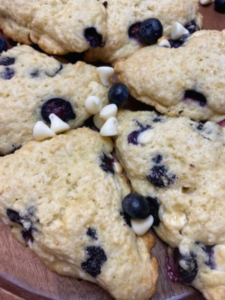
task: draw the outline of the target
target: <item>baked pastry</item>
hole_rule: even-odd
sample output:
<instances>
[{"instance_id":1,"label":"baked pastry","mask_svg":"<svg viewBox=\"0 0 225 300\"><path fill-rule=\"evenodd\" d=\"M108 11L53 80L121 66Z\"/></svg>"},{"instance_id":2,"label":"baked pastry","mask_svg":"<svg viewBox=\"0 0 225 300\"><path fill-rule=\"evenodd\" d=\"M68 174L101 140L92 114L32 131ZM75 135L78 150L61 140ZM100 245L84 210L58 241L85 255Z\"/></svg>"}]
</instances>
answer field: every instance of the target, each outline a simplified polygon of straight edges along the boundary
<instances>
[{"instance_id":1,"label":"baked pastry","mask_svg":"<svg viewBox=\"0 0 225 300\"><path fill-rule=\"evenodd\" d=\"M69 124L70 128L75 128L83 124L84 121L92 115L85 110L85 101L88 96L93 95L99 97L102 101L103 105L108 102L107 96L108 88L101 83L96 67L88 65L83 62L79 62L74 65L70 64L61 63L57 60L35 50L29 46L24 45L13 48L6 52L2 53L0 60L0 101L1 105L0 116L0 155L4 155L13 151L29 140L33 139L32 131L34 126L37 121L41 120L48 124L50 123L49 116L52 112Z\"/></svg>"},{"instance_id":2,"label":"baked pastry","mask_svg":"<svg viewBox=\"0 0 225 300\"><path fill-rule=\"evenodd\" d=\"M156 259L150 254L150 250L154 244L154 238L149 232L142 237L136 236L133 230L126 223L123 216L121 201L130 191L130 187L124 177L120 163L112 156L113 146L111 139L101 137L99 133L83 127L41 142L31 141L13 154L0 158L0 214L4 222L12 226L12 232L19 241L28 245L42 260L48 267L59 274L87 280L97 284L106 289L116 299L125 300L130 299L137 300L148 300L155 291L158 272ZM134 273L134 266L138 271Z\"/></svg>"},{"instance_id":3,"label":"baked pastry","mask_svg":"<svg viewBox=\"0 0 225 300\"><path fill-rule=\"evenodd\" d=\"M168 273L172 280L190 284L199 289L208 300L223 300L225 293L225 193L224 187L225 183L224 175L225 165L225 129L213 122L199 123L183 117L177 118L170 118L163 116L159 116L154 112L133 112L125 111L118 114L118 136L116 140L116 153L125 170L135 192L145 197L150 201L152 213L154 220L154 228L159 237L170 245L172 249L167 261Z\"/></svg>"},{"instance_id":4,"label":"baked pastry","mask_svg":"<svg viewBox=\"0 0 225 300\"><path fill-rule=\"evenodd\" d=\"M31 1L21 0L0 0L0 29L2 29L4 34L15 41L30 45L33 43L38 44L39 47L48 53L61 55L70 52L82 52L91 47L101 46L104 42L106 34L106 12L103 4L95 0L86 0L82 2L77 0L55 1L51 1L35 0Z\"/></svg>"},{"instance_id":5,"label":"baked pastry","mask_svg":"<svg viewBox=\"0 0 225 300\"><path fill-rule=\"evenodd\" d=\"M188 39L184 46L176 49L172 48L171 49L160 47L146 47L136 52L125 61L117 63L115 67L115 71L121 81L127 85L132 96L145 103L155 107L160 112L172 116L187 116L195 120L208 120L221 121L225 119L225 114L224 97L225 87L224 83L225 73L224 67L225 61L225 53L224 49L225 39L225 31L209 31L203 30L195 33Z\"/></svg>"},{"instance_id":6,"label":"baked pastry","mask_svg":"<svg viewBox=\"0 0 225 300\"><path fill-rule=\"evenodd\" d=\"M125 59L136 50L149 43L142 35L140 40L139 30L142 25L142 31L148 35L152 31L153 40L155 35L159 37L162 35L170 35L172 26L174 22L178 22L187 27L187 28L190 33L201 28L202 22L201 16L198 12L198 0L146 0L137 0L133 1L125 0L108 0L107 2L101 0L102 3L107 3L107 38L104 47L100 48L91 49L87 51L85 58L88 62L98 60L109 63L114 63L117 61ZM158 23L144 23L145 20L153 19L160 22L162 31L160 36L158 36ZM157 33L153 30L151 30L157 28ZM156 43L157 40L152 43Z\"/></svg>"}]
</instances>

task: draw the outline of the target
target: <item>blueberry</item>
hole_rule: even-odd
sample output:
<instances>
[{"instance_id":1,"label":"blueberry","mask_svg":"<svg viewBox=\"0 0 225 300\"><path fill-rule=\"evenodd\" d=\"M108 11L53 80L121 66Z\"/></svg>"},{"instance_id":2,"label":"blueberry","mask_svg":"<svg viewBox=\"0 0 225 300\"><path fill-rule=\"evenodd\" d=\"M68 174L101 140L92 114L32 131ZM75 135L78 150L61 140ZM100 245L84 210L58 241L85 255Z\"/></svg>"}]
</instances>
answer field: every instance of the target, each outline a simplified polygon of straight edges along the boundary
<instances>
[{"instance_id":1,"label":"blueberry","mask_svg":"<svg viewBox=\"0 0 225 300\"><path fill-rule=\"evenodd\" d=\"M156 44L158 39L162 36L163 32L163 28L161 22L157 19L153 18L149 18L151 19L148 19L143 22L142 23L140 27L139 34L140 38L142 42L148 45Z\"/></svg>"},{"instance_id":2,"label":"blueberry","mask_svg":"<svg viewBox=\"0 0 225 300\"><path fill-rule=\"evenodd\" d=\"M33 70L30 74L31 77L34 78L38 78L40 75L40 71L38 70Z\"/></svg>"},{"instance_id":3,"label":"blueberry","mask_svg":"<svg viewBox=\"0 0 225 300\"><path fill-rule=\"evenodd\" d=\"M199 244L202 249L207 255L208 256L208 260L206 261L205 262L206 265L212 269L215 269L214 253L214 246L216 245L205 245L198 243L195 244Z\"/></svg>"},{"instance_id":4,"label":"blueberry","mask_svg":"<svg viewBox=\"0 0 225 300\"><path fill-rule=\"evenodd\" d=\"M155 165L150 171L150 172L147 176L148 180L156 187L159 188L163 188L169 185L174 183L176 177L174 174L170 173L168 169L163 165Z\"/></svg>"},{"instance_id":5,"label":"blueberry","mask_svg":"<svg viewBox=\"0 0 225 300\"><path fill-rule=\"evenodd\" d=\"M138 130L134 131L129 134L127 140L128 138L128 144L131 144L129 143L136 145L138 145L138 136L143 132L151 128L151 126L149 125L144 126L146 127L142 126L140 130Z\"/></svg>"},{"instance_id":6,"label":"blueberry","mask_svg":"<svg viewBox=\"0 0 225 300\"><path fill-rule=\"evenodd\" d=\"M137 23L131 25L128 30L128 35L129 37L137 40L138 41L140 41L139 32L141 24L141 22L137 22Z\"/></svg>"},{"instance_id":7,"label":"blueberry","mask_svg":"<svg viewBox=\"0 0 225 300\"><path fill-rule=\"evenodd\" d=\"M152 161L156 164L160 164L162 162L163 158L164 157L160 154L156 155L155 157L153 157Z\"/></svg>"},{"instance_id":8,"label":"blueberry","mask_svg":"<svg viewBox=\"0 0 225 300\"><path fill-rule=\"evenodd\" d=\"M188 256L182 257L178 249L179 248L175 248L172 254L168 255L166 259L166 263L167 273L170 279L174 282L186 283L188 284L192 282L195 278L197 274L198 270L198 266L195 255L192 253ZM180 259L184 260L186 266L184 270L179 264Z\"/></svg>"},{"instance_id":9,"label":"blueberry","mask_svg":"<svg viewBox=\"0 0 225 300\"><path fill-rule=\"evenodd\" d=\"M157 123L161 122L162 119L159 117L154 117L153 120L154 123Z\"/></svg>"},{"instance_id":10,"label":"blueberry","mask_svg":"<svg viewBox=\"0 0 225 300\"><path fill-rule=\"evenodd\" d=\"M14 75L15 74L13 69L8 67L5 68L3 73L1 73L1 77L6 80L10 80Z\"/></svg>"},{"instance_id":11,"label":"blueberry","mask_svg":"<svg viewBox=\"0 0 225 300\"><path fill-rule=\"evenodd\" d=\"M7 51L7 47L8 49L6 41L4 37L0 36L0 53L4 51Z\"/></svg>"},{"instance_id":12,"label":"blueberry","mask_svg":"<svg viewBox=\"0 0 225 300\"><path fill-rule=\"evenodd\" d=\"M154 220L153 224L154 226L158 226L160 223L159 215L158 211L159 213L159 208L160 206L157 199L158 198L150 197L145 198L148 200L150 207L151 215L153 216Z\"/></svg>"},{"instance_id":13,"label":"blueberry","mask_svg":"<svg viewBox=\"0 0 225 300\"><path fill-rule=\"evenodd\" d=\"M94 47L102 46L103 42L102 39L102 35L99 34L94 27L92 27L85 29L84 34L84 35L86 39L90 45L90 46L96 48Z\"/></svg>"},{"instance_id":14,"label":"blueberry","mask_svg":"<svg viewBox=\"0 0 225 300\"><path fill-rule=\"evenodd\" d=\"M150 205L148 200L144 197L143 196L136 193L130 193L123 199L122 204L122 205L124 212L128 214L131 218L136 219L143 219L147 218L150 214L151 213L150 209Z\"/></svg>"},{"instance_id":15,"label":"blueberry","mask_svg":"<svg viewBox=\"0 0 225 300\"><path fill-rule=\"evenodd\" d=\"M199 122L197 126L197 129L201 131L203 129L204 123L200 122Z\"/></svg>"},{"instance_id":16,"label":"blueberry","mask_svg":"<svg viewBox=\"0 0 225 300\"><path fill-rule=\"evenodd\" d=\"M215 0L214 5L215 10L220 13L225 13L225 0Z\"/></svg>"},{"instance_id":17,"label":"blueberry","mask_svg":"<svg viewBox=\"0 0 225 300\"><path fill-rule=\"evenodd\" d=\"M100 167L107 173L110 173L114 174L114 159L110 157L109 157L104 153L103 152L103 156L100 157L101 161Z\"/></svg>"},{"instance_id":18,"label":"blueberry","mask_svg":"<svg viewBox=\"0 0 225 300\"><path fill-rule=\"evenodd\" d=\"M182 35L179 39L175 40L171 40L171 38L169 41L172 49L173 48L178 48L183 45L190 36L190 34L186 34Z\"/></svg>"},{"instance_id":19,"label":"blueberry","mask_svg":"<svg viewBox=\"0 0 225 300\"><path fill-rule=\"evenodd\" d=\"M97 277L100 273L101 275L101 268L106 261L107 261L107 257L103 249L99 246L88 246L85 250L87 256L87 260L81 264L82 269L84 270L89 274L94 277Z\"/></svg>"},{"instance_id":20,"label":"blueberry","mask_svg":"<svg viewBox=\"0 0 225 300\"><path fill-rule=\"evenodd\" d=\"M52 113L56 115L62 120L65 122L67 122L72 119L75 119L76 116L71 105L69 101L64 100L60 98L53 98L44 103L41 109L41 115L44 121L45 121L50 124L49 115Z\"/></svg>"},{"instance_id":21,"label":"blueberry","mask_svg":"<svg viewBox=\"0 0 225 300\"><path fill-rule=\"evenodd\" d=\"M97 233L96 229L92 228L89 227L86 232L87 235L93 239L95 240L99 239L97 237Z\"/></svg>"},{"instance_id":22,"label":"blueberry","mask_svg":"<svg viewBox=\"0 0 225 300\"><path fill-rule=\"evenodd\" d=\"M13 65L15 62L15 58L7 56L4 56L0 57L0 65L7 66Z\"/></svg>"},{"instance_id":23,"label":"blueberry","mask_svg":"<svg viewBox=\"0 0 225 300\"><path fill-rule=\"evenodd\" d=\"M108 97L109 103L113 103L117 105L117 107L123 107L128 98L129 94L129 91L126 85L119 83L114 83L110 88L108 92Z\"/></svg>"},{"instance_id":24,"label":"blueberry","mask_svg":"<svg viewBox=\"0 0 225 300\"><path fill-rule=\"evenodd\" d=\"M200 30L200 28L193 19L192 21L188 22L185 26L185 28L190 32L188 33L193 34L195 32Z\"/></svg>"},{"instance_id":25,"label":"blueberry","mask_svg":"<svg viewBox=\"0 0 225 300\"><path fill-rule=\"evenodd\" d=\"M21 231L23 239L27 242L30 241L33 243L34 239L32 233L33 230L31 226L29 230L22 230L22 233Z\"/></svg>"},{"instance_id":26,"label":"blueberry","mask_svg":"<svg viewBox=\"0 0 225 300\"><path fill-rule=\"evenodd\" d=\"M194 90L186 90L184 94L184 100L187 101L191 100L192 101L197 101L201 107L204 107L207 103L206 97L201 93Z\"/></svg>"},{"instance_id":27,"label":"blueberry","mask_svg":"<svg viewBox=\"0 0 225 300\"><path fill-rule=\"evenodd\" d=\"M10 209L7 209L6 214L7 212L7 215L11 222L17 223L21 225L22 225L21 221L21 217L20 217L19 213L14 210Z\"/></svg>"}]
</instances>

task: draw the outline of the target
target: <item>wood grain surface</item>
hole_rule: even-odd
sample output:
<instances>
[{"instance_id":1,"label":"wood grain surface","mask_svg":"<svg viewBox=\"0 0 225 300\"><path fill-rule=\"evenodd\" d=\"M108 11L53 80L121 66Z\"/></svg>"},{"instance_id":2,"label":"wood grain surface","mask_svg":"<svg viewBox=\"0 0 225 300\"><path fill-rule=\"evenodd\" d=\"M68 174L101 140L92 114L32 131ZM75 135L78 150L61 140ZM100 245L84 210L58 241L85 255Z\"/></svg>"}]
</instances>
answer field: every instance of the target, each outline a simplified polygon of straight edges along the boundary
<instances>
[{"instance_id":1,"label":"wood grain surface","mask_svg":"<svg viewBox=\"0 0 225 300\"><path fill-rule=\"evenodd\" d=\"M112 300L108 293L92 283L65 277L55 274L42 264L32 251L18 243L12 236L9 228L0 221L0 240L1 244L0 251L0 300L60 300ZM191 287L170 282L166 274L165 264L166 246L158 238L156 245L153 251L159 262L159 278L157 291L151 300L204 300L200 293ZM212 5L205 7L200 7L200 11L204 16L204 29L216 29L220 30L225 29L225 14L220 14L215 12Z\"/></svg>"}]
</instances>

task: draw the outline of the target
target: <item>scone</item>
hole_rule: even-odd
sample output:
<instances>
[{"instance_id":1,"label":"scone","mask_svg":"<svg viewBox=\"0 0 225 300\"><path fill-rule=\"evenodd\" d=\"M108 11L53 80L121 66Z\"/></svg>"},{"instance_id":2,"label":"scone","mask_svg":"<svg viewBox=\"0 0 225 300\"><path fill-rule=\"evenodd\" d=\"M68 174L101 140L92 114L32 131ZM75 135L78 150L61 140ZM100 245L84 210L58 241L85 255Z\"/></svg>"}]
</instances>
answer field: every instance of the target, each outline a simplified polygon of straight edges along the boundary
<instances>
[{"instance_id":1,"label":"scone","mask_svg":"<svg viewBox=\"0 0 225 300\"><path fill-rule=\"evenodd\" d=\"M91 47L103 46L106 34L106 11L104 5L98 1L94 0L87 0L83 1L73 0L58 1L52 0L51 1L37 0L28 1L24 0L0 0L0 29L2 29L4 34L15 41L30 45L34 43L46 52L53 54L65 54L69 52L82 52Z\"/></svg>"},{"instance_id":2,"label":"scone","mask_svg":"<svg viewBox=\"0 0 225 300\"><path fill-rule=\"evenodd\" d=\"M139 100L154 107L160 112L172 116L187 116L195 120L206 120L221 121L225 119L225 103L224 99L225 87L224 83L225 77L225 30L221 32L217 31L209 31L203 30L195 33L188 39L184 46L176 49L172 48L171 49L160 47L146 47L137 51L125 61L116 64L115 70L118 75L120 80L128 86L131 94Z\"/></svg>"},{"instance_id":3,"label":"scone","mask_svg":"<svg viewBox=\"0 0 225 300\"><path fill-rule=\"evenodd\" d=\"M87 97L91 95L96 96L102 100L103 105L109 102L107 96L108 88L101 83L96 67L88 65L83 62L79 62L74 65L61 63L55 59L32 49L30 46L23 45L15 47L8 51L3 53L0 58L0 102L1 106L0 115L0 155L8 154L18 148L26 142L33 139L32 131L34 126L37 121L41 120L48 124L50 123L49 116L52 112L64 121L69 124L70 128L75 128L81 125L90 115L85 108L85 101Z\"/></svg>"},{"instance_id":4,"label":"scone","mask_svg":"<svg viewBox=\"0 0 225 300\"><path fill-rule=\"evenodd\" d=\"M225 293L225 175L225 129L212 122L201 123L195 122L183 117L177 118L170 118L157 115L153 112L133 112L125 111L118 114L119 132L116 141L116 153L130 180L133 188L137 193L147 197L151 204L151 208L154 219L154 228L159 237L169 244L173 249L167 261L168 273L172 280L190 284L199 289L208 300L223 300Z\"/></svg>"},{"instance_id":5,"label":"scone","mask_svg":"<svg viewBox=\"0 0 225 300\"><path fill-rule=\"evenodd\" d=\"M112 156L113 146L111 139L101 137L99 133L84 127L41 142L31 141L13 154L0 158L0 214L4 221L12 227L12 232L18 240L29 245L49 268L60 274L84 279L97 284L107 290L114 298L122 300L132 299L148 300L155 291L158 272L156 259L150 254L150 250L154 244L154 238L149 232L142 237L136 236L133 230L126 223L123 217L121 201L130 192L130 188L122 173L122 169L118 161Z\"/></svg>"},{"instance_id":6,"label":"scone","mask_svg":"<svg viewBox=\"0 0 225 300\"><path fill-rule=\"evenodd\" d=\"M109 0L107 1L101 0L102 3L106 3L107 11L107 37L105 45L101 48L89 49L86 54L86 61L94 61L98 60L109 63L115 63L115 62L126 58L136 50L146 45L146 41L140 40L139 30L141 25L142 25L143 32L151 32L151 28L155 28L155 24L144 24L144 21L151 19L156 19L161 23L163 35L170 35L172 26L174 22L178 22L187 27L188 31L191 33L200 28L202 24L202 20L201 16L198 12L198 0L136 0L132 1L126 0ZM153 36L156 34L154 30Z\"/></svg>"}]
</instances>

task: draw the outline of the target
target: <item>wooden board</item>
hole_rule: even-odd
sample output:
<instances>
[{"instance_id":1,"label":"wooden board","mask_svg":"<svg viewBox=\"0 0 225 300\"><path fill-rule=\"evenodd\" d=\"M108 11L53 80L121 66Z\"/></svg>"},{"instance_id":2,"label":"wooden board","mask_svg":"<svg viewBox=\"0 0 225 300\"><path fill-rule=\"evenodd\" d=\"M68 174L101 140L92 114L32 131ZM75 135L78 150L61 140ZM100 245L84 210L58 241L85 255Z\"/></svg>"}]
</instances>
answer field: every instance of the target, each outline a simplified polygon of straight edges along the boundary
<instances>
[{"instance_id":1,"label":"wooden board","mask_svg":"<svg viewBox=\"0 0 225 300\"><path fill-rule=\"evenodd\" d=\"M55 274L42 264L33 252L19 244L12 236L9 228L0 221L0 241L1 245L0 250L0 300L52 300L112 300L109 294L94 284L65 277ZM157 256L159 263L159 279L157 293L153 296L152 300L204 300L200 293L191 287L173 283L167 278L165 265L166 247L161 241L158 240L153 252ZM204 29L216 29L220 30L225 29L225 15L217 13L213 10L213 5L199 8L204 16Z\"/></svg>"}]
</instances>

